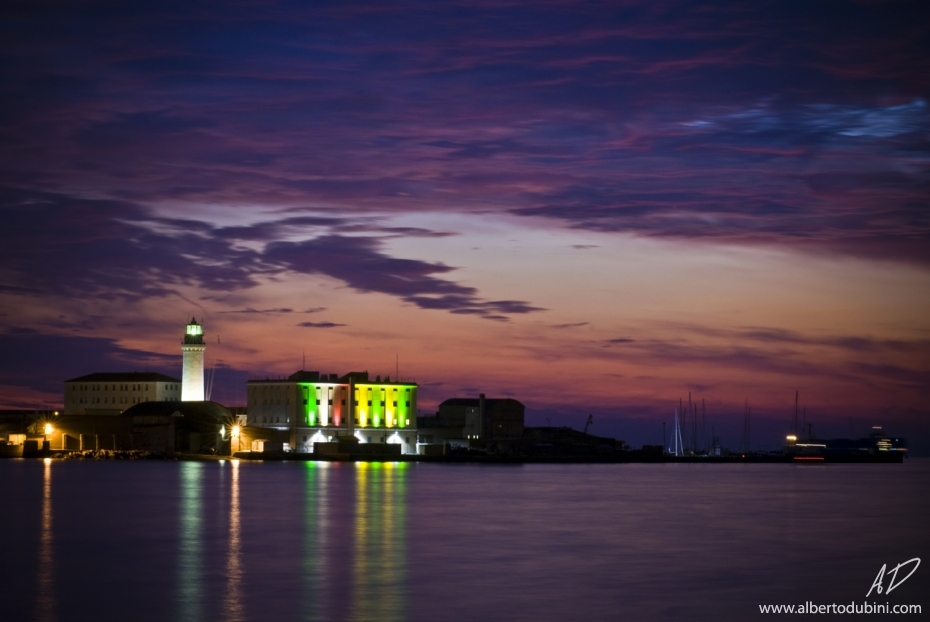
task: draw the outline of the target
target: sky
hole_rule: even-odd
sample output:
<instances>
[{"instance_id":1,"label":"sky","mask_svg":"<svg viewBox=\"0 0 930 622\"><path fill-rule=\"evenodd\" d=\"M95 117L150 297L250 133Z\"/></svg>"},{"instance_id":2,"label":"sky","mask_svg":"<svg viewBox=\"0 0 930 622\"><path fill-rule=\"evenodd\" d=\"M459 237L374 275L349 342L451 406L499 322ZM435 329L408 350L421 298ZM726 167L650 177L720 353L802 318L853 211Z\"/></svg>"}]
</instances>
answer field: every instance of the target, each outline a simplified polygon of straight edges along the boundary
<instances>
[{"instance_id":1,"label":"sky","mask_svg":"<svg viewBox=\"0 0 930 622\"><path fill-rule=\"evenodd\" d=\"M212 400L243 405L247 378L287 375L303 367L330 373L363 370L419 382L419 410L429 414L447 397L515 397L527 405L527 424L580 426L593 414L590 432L656 444L680 400L701 402L708 431L733 448L741 441L744 409L752 408L754 446L776 447L791 424L795 399L820 436L862 436L874 425L908 437L914 450L930 452L930 8L927 2L487 1L427 2L13 2L0 9L0 407L51 408L61 405L64 379L99 371L157 371L180 376L180 338L191 315L204 323Z\"/></svg>"}]
</instances>

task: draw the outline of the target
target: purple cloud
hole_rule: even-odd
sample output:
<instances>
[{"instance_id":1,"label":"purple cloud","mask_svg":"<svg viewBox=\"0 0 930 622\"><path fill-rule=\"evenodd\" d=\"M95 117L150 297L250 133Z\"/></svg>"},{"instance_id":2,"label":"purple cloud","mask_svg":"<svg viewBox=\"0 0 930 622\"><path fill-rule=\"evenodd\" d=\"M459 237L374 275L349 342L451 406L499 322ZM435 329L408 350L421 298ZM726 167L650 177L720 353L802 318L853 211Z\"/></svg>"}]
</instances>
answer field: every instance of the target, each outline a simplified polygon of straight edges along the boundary
<instances>
[{"instance_id":1,"label":"purple cloud","mask_svg":"<svg viewBox=\"0 0 930 622\"><path fill-rule=\"evenodd\" d=\"M9 271L3 286L13 291L27 289L66 296L116 298L135 300L155 296L178 295L176 287L194 283L207 290L227 292L255 287L258 276L293 272L325 275L341 280L359 292L378 292L396 296L419 307L506 321L506 316L542 310L520 300L483 300L476 289L442 278L455 268L441 264L391 257L381 251L382 240L402 235L404 227L384 233L385 228L369 219L328 221L302 217L286 217L280 221L261 221L251 226L215 227L200 221L159 218L149 209L124 201L80 199L60 194L27 192L0 186L0 211L12 240L0 249L0 258ZM329 232L297 242L273 240L277 236L320 233L322 224L337 229L348 221L358 233L369 223L377 236L348 236ZM228 313L288 313L294 310L282 308L260 310L249 308L224 311ZM264 242L263 250L241 247L242 240ZM422 237L428 230L414 227L413 236Z\"/></svg>"},{"instance_id":2,"label":"purple cloud","mask_svg":"<svg viewBox=\"0 0 930 622\"><path fill-rule=\"evenodd\" d=\"M829 251L928 263L926 138L930 127L930 62L920 24L930 19L926 3L844 4L841 14L807 3L765 2L743 7L684 1L643 4L591 3L469 3L439 7L412 1L388 7L356 3L268 9L258 21L250 3L223 4L223 29L211 28L214 12L166 6L111 7L99 12L80 5L59 6L53 19L39 6L20 5L14 10L18 27L0 42L0 107L6 120L0 131L0 178L23 188L145 204L168 202L315 210L292 221L270 217L262 227L216 227L211 237L274 241L290 226L330 229L351 215L376 211L491 210L547 218L571 227L663 237L791 245ZM417 236L414 227L395 231L396 235ZM448 235L423 229L422 236Z\"/></svg>"}]
</instances>

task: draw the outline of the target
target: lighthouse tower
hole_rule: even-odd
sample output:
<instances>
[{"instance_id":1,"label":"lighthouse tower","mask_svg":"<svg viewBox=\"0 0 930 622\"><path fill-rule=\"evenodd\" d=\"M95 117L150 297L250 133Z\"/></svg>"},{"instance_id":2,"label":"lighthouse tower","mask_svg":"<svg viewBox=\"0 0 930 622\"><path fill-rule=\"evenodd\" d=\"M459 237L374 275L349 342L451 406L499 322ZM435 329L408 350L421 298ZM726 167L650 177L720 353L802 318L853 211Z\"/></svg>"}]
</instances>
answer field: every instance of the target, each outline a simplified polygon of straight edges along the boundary
<instances>
[{"instance_id":1,"label":"lighthouse tower","mask_svg":"<svg viewBox=\"0 0 930 622\"><path fill-rule=\"evenodd\" d=\"M192 318L190 322L186 327L186 332L181 346L183 357L181 401L203 401L205 396L204 387L204 355L205 347L203 339L203 330L201 325L197 323L196 319Z\"/></svg>"}]
</instances>

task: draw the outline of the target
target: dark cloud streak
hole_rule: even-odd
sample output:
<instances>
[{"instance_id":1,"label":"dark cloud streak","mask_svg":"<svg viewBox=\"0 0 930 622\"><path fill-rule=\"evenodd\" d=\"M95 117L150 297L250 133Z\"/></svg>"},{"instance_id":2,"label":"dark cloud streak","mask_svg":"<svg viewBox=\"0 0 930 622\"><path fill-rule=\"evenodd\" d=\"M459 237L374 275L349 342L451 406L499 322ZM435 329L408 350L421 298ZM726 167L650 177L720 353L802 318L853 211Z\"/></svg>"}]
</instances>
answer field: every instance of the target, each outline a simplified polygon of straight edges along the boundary
<instances>
[{"instance_id":1,"label":"dark cloud streak","mask_svg":"<svg viewBox=\"0 0 930 622\"><path fill-rule=\"evenodd\" d=\"M60 4L52 13L41 5L19 4L4 10L15 24L0 43L0 179L37 190L150 204L165 201L202 205L328 208L332 216L313 213L254 227L217 228L211 235L274 242L287 227L332 227L352 211L492 210L551 219L570 227L670 238L792 245L829 252L930 263L930 228L926 209L930 183L930 57L924 25L930 21L930 6L918 0L891 3L767 1L741 6L682 0L648 3L521 2L290 4L124 5ZM393 231L402 236L447 234L412 228Z\"/></svg>"},{"instance_id":2,"label":"dark cloud streak","mask_svg":"<svg viewBox=\"0 0 930 622\"><path fill-rule=\"evenodd\" d=\"M181 295L175 290L182 285L197 285L208 290L225 292L253 288L262 276L278 276L286 272L323 275L338 279L360 292L376 292L398 297L421 308L472 314L494 320L507 320L506 316L542 310L523 301L505 300L489 301L481 299L476 289L442 278L455 269L442 264L390 257L381 250L383 239L401 236L408 228L383 227L369 219L320 219L308 217L287 217L279 221L264 221L241 227L215 227L199 221L159 218L146 208L124 201L81 199L58 194L29 192L0 186L0 215L12 240L0 249L0 259L14 281L0 284L6 292L40 292L73 297L136 300L156 296ZM321 224L326 224L325 233L296 242L276 240L276 236L319 233ZM291 313L292 308L259 309L245 308L224 313ZM353 231L375 234L351 236L330 231L349 223ZM265 243L261 250L240 247L237 243L245 240ZM426 229L414 228L410 232L418 238L429 233Z\"/></svg>"}]
</instances>

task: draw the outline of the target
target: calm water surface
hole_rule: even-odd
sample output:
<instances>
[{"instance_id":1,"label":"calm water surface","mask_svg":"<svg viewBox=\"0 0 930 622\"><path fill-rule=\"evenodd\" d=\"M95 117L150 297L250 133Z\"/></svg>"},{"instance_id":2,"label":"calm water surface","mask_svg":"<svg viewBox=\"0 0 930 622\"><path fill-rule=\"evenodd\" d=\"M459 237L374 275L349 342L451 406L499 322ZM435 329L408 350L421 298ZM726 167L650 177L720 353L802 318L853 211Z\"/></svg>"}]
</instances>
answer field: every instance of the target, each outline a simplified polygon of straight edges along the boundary
<instances>
[{"instance_id":1,"label":"calm water surface","mask_svg":"<svg viewBox=\"0 0 930 622\"><path fill-rule=\"evenodd\" d=\"M912 459L903 465L554 465L506 466L415 464L0 461L0 620L224 620L235 622L249 620L736 620L761 617L758 604L862 602L880 568L918 557L924 561L915 574L891 593L868 601L919 604L930 612L930 460Z\"/></svg>"}]
</instances>

